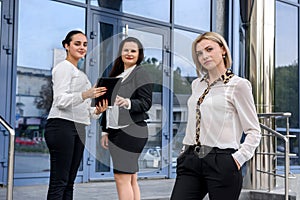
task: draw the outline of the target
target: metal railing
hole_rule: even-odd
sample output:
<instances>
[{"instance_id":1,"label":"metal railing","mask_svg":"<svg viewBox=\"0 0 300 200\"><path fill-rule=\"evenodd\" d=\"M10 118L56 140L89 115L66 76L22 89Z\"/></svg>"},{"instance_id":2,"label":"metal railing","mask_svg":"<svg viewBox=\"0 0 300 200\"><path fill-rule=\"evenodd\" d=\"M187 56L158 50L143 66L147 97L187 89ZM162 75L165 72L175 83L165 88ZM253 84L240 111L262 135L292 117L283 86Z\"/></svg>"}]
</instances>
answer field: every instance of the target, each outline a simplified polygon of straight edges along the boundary
<instances>
[{"instance_id":1,"label":"metal railing","mask_svg":"<svg viewBox=\"0 0 300 200\"><path fill-rule=\"evenodd\" d=\"M9 140L9 146L8 161L8 165L7 190L7 196L6 194L7 200L12 200L13 198L13 189L14 165L14 148L15 132L13 128L0 116L0 121L1 125L7 129L10 135Z\"/></svg>"},{"instance_id":2,"label":"metal railing","mask_svg":"<svg viewBox=\"0 0 300 200\"><path fill-rule=\"evenodd\" d=\"M270 192L273 188L273 184L276 180L276 177L284 178L284 192L285 200L289 200L289 188L290 168L290 156L293 156L295 154L290 154L290 143L289 139L294 136L289 134L289 118L291 115L291 113L286 112L284 113L266 113L258 114L258 116L262 122L260 124L262 131L262 140L261 144L256 153L256 157L260 157L262 162L265 169L259 169L256 161L256 171L263 174L267 175L268 189ZM269 127L276 127L275 119L286 119L286 134L284 135ZM276 173L277 160L278 156L284 156L284 175ZM283 141L285 146L284 147L285 150L284 153L277 152L277 140L274 139L279 139ZM258 181L257 177L255 177L255 181ZM274 177L275 181L272 181Z\"/></svg>"}]
</instances>

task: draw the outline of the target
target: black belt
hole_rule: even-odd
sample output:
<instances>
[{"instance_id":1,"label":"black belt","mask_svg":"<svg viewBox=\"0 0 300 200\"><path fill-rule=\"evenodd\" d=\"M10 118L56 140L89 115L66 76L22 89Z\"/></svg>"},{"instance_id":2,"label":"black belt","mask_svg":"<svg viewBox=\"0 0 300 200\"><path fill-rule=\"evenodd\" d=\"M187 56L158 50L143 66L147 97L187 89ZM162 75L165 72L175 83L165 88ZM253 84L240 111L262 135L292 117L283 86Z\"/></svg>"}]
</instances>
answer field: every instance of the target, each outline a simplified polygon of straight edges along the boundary
<instances>
[{"instance_id":1,"label":"black belt","mask_svg":"<svg viewBox=\"0 0 300 200\"><path fill-rule=\"evenodd\" d=\"M193 152L199 157L203 157L207 155L208 154L231 154L235 152L236 152L236 150L232 148L221 149L217 147L213 147L202 145L201 146L195 145L185 145L185 150L189 152Z\"/></svg>"}]
</instances>

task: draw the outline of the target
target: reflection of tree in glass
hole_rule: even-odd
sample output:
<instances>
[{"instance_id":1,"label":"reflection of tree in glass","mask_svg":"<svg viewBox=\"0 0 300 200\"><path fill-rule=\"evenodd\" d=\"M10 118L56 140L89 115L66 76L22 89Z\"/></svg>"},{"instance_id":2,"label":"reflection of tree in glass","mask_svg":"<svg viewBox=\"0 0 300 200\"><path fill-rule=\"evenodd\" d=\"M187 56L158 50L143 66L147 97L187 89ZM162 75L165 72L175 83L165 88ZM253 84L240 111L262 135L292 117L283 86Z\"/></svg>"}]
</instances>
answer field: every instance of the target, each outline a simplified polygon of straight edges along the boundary
<instances>
[{"instance_id":1,"label":"reflection of tree in glass","mask_svg":"<svg viewBox=\"0 0 300 200\"><path fill-rule=\"evenodd\" d=\"M290 119L290 127L297 128L299 128L299 103L298 105L299 99L299 78L298 63L294 63L286 66L276 67L275 70L275 111L278 112L290 112L293 114L292 115ZM285 120L278 120L277 125L277 126L281 127L285 127L286 123Z\"/></svg>"},{"instance_id":2,"label":"reflection of tree in glass","mask_svg":"<svg viewBox=\"0 0 300 200\"><path fill-rule=\"evenodd\" d=\"M152 57L153 58L145 58L142 64L148 71L150 76L155 84L154 85L154 92L161 92L162 81L162 73L163 67L160 62L156 58ZM190 81L188 81L189 77L182 77L181 74L181 70L178 66L177 68L173 74L173 81L174 81L173 85L174 89L173 88L174 93L179 94L190 94L191 92Z\"/></svg>"},{"instance_id":3,"label":"reflection of tree in glass","mask_svg":"<svg viewBox=\"0 0 300 200\"><path fill-rule=\"evenodd\" d=\"M149 75L154 84L153 92L162 92L162 68L163 68L161 64L157 59L153 57L154 58L148 58L147 60L145 57L141 64L145 69L147 69Z\"/></svg>"},{"instance_id":4,"label":"reflection of tree in glass","mask_svg":"<svg viewBox=\"0 0 300 200\"><path fill-rule=\"evenodd\" d=\"M45 114L49 113L50 109L52 104L53 98L52 84L51 77L47 77L47 83L41 86L41 88L40 93L39 91L40 96L37 96L34 101L35 104L38 109L44 110Z\"/></svg>"},{"instance_id":5,"label":"reflection of tree in glass","mask_svg":"<svg viewBox=\"0 0 300 200\"><path fill-rule=\"evenodd\" d=\"M190 84L192 84L186 79L189 77L183 77L181 74L181 70L178 66L174 72L173 77L174 93L179 94L191 94L191 88Z\"/></svg>"}]
</instances>

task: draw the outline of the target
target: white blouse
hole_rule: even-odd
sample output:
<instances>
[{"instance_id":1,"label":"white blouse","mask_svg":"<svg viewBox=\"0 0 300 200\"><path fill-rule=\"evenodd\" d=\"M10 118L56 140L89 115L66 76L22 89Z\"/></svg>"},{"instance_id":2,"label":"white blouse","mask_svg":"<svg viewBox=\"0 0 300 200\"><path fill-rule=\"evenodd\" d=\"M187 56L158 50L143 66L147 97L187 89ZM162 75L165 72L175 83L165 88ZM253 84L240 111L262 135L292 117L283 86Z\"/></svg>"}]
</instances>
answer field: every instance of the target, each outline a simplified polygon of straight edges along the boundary
<instances>
[{"instance_id":1,"label":"white blouse","mask_svg":"<svg viewBox=\"0 0 300 200\"><path fill-rule=\"evenodd\" d=\"M90 118L98 119L100 115L94 114L95 107L91 107L91 99L89 98L85 100L82 99L82 92L86 91L91 88L91 84L86 74L81 71L70 62L65 60L55 66L52 71L53 95L53 101L51 109L49 114L48 119L53 118L59 118L68 120L87 125L90 125Z\"/></svg>"},{"instance_id":2,"label":"white blouse","mask_svg":"<svg viewBox=\"0 0 300 200\"><path fill-rule=\"evenodd\" d=\"M249 81L235 75L226 84L220 81L213 85L200 106L201 115L200 126L200 144L223 149L228 148L233 148L239 150L231 155L242 165L254 155L255 150L260 143L261 135L261 131L252 94L252 88ZM192 93L188 101L188 118L186 130L186 134L183 140L183 144L190 145L196 144L196 108L198 99L207 87L207 83L198 78L192 82ZM243 131L246 135L245 141L241 144L240 142Z\"/></svg>"}]
</instances>

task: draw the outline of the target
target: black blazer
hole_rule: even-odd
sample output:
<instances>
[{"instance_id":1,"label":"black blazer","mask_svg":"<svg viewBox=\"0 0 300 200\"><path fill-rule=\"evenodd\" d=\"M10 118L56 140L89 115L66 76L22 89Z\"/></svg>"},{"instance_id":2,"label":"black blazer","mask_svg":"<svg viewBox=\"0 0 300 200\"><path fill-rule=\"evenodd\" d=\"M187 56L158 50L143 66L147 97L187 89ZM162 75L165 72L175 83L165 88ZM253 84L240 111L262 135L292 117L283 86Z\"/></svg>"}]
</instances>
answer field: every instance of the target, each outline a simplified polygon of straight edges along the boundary
<instances>
[{"instance_id":1,"label":"black blazer","mask_svg":"<svg viewBox=\"0 0 300 200\"><path fill-rule=\"evenodd\" d=\"M152 107L152 99L153 83L150 78L147 71L141 66L136 66L127 78L122 82L119 90L117 94L122 97L130 99L131 103L131 109L119 108L119 114L118 125L128 125L148 119L150 117L145 113ZM106 132L107 131L106 126L106 112L104 112L101 118L101 122L102 130Z\"/></svg>"}]
</instances>

